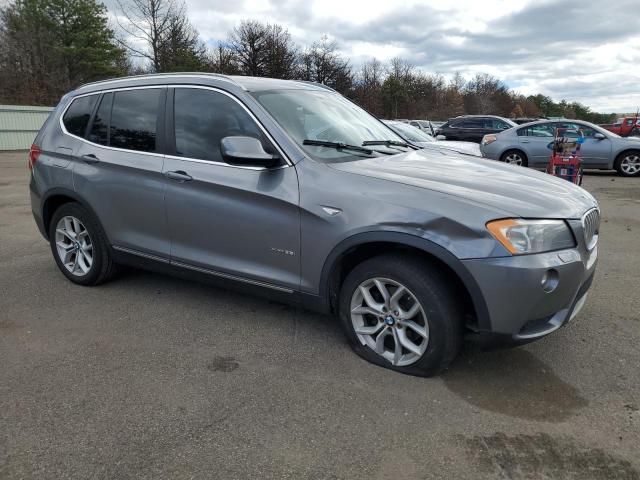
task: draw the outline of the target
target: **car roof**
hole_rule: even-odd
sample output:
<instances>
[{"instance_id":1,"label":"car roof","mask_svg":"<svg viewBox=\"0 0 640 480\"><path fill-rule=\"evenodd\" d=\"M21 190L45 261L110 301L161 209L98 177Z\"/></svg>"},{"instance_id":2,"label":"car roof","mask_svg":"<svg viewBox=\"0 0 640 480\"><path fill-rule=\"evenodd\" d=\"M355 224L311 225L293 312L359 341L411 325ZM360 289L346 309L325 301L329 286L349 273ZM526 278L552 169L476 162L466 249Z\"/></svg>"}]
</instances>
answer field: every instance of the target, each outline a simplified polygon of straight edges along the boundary
<instances>
[{"instance_id":1,"label":"car roof","mask_svg":"<svg viewBox=\"0 0 640 480\"><path fill-rule=\"evenodd\" d=\"M335 91L329 87L316 82L287 80L259 77L254 77L197 72L179 72L173 73L150 74L122 77L84 84L73 92L78 94L113 88L166 84L197 83L212 84L227 83L243 90L252 92L270 90L288 90L297 89L327 91Z\"/></svg>"},{"instance_id":2,"label":"car roof","mask_svg":"<svg viewBox=\"0 0 640 480\"><path fill-rule=\"evenodd\" d=\"M517 126L518 128L541 124L561 122L569 122L582 124L587 125L595 125L591 123L583 120L573 119L566 119L543 119L534 121L523 124Z\"/></svg>"},{"instance_id":3,"label":"car roof","mask_svg":"<svg viewBox=\"0 0 640 480\"><path fill-rule=\"evenodd\" d=\"M471 114L467 115L461 115L453 118L490 118L505 119L509 120L505 117L502 117L497 115L493 115L473 114L474 115Z\"/></svg>"}]
</instances>

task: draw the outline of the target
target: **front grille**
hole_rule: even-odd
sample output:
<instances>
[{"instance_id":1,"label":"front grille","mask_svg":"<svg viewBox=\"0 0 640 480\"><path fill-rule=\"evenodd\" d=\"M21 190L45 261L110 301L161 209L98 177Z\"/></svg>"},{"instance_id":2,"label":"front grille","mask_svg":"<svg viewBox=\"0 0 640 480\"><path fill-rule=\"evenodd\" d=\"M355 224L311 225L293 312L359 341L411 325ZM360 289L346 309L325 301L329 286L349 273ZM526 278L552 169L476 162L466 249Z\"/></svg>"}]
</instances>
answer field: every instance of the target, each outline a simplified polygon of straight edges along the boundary
<instances>
[{"instance_id":1,"label":"front grille","mask_svg":"<svg viewBox=\"0 0 640 480\"><path fill-rule=\"evenodd\" d=\"M597 243L598 239L599 230L600 222L600 214L598 209L594 208L585 214L582 219L582 224L585 242L586 245L589 250L593 249Z\"/></svg>"}]
</instances>

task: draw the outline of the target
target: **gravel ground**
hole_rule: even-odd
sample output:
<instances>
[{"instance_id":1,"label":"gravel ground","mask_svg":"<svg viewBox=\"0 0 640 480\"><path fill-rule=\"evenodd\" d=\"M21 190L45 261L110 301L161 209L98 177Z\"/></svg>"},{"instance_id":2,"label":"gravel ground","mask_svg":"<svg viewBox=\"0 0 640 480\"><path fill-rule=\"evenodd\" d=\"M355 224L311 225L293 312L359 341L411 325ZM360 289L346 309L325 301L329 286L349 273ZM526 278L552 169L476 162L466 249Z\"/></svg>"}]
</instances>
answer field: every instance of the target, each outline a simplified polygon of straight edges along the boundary
<instances>
[{"instance_id":1,"label":"gravel ground","mask_svg":"<svg viewBox=\"0 0 640 480\"><path fill-rule=\"evenodd\" d=\"M0 478L234 479L247 478L375 479L496 478L640 479L640 181L596 172L585 177L585 187L599 199L603 215L598 272L585 308L573 324L536 343L512 350L480 352L467 349L445 374L433 380L404 376L366 363L350 351L335 320L287 306L157 274L132 271L99 288L83 288L69 283L56 268L47 244L38 233L28 203L26 153L0 153Z\"/></svg>"}]
</instances>

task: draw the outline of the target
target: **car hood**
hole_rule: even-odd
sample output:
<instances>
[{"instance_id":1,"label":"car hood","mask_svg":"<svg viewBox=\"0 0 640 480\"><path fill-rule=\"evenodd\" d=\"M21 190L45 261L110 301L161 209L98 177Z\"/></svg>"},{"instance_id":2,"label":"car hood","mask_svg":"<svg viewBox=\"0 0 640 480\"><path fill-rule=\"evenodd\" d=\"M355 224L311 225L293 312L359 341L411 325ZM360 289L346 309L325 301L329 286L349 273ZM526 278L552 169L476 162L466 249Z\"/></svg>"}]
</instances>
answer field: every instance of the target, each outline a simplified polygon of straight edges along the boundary
<instances>
[{"instance_id":1,"label":"car hood","mask_svg":"<svg viewBox=\"0 0 640 480\"><path fill-rule=\"evenodd\" d=\"M424 149L391 156L360 159L347 162L329 164L332 168L361 175L426 189L444 194L455 196L480 205L492 207L498 214L529 218L579 218L589 209L597 205L595 199L583 189L567 181L530 169L467 156L442 149L436 150Z\"/></svg>"}]
</instances>

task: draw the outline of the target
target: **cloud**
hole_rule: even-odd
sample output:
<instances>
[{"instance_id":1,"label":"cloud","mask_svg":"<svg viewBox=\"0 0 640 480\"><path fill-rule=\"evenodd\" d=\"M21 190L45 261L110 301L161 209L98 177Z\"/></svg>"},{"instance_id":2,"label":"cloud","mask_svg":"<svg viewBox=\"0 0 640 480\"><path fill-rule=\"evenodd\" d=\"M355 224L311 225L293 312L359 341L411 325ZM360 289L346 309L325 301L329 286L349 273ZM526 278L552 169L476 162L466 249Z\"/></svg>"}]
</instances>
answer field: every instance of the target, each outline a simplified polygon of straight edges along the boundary
<instances>
[{"instance_id":1,"label":"cloud","mask_svg":"<svg viewBox=\"0 0 640 480\"><path fill-rule=\"evenodd\" d=\"M640 10L638 0L619 0L605 4L600 0L565 0L561 2L546 0L458 0L454 2L407 0L237 0L187 0L189 18L206 41L212 43L226 39L229 31L243 19L253 19L284 25L297 43L303 46L311 44L325 34L337 41L342 52L350 57L355 68L367 58L375 57L383 61L399 55L424 71L451 76L457 71L469 78L479 72L487 72L504 80L508 85L525 94L543 93L557 100L580 101L600 111L634 111L640 102Z\"/></svg>"}]
</instances>

